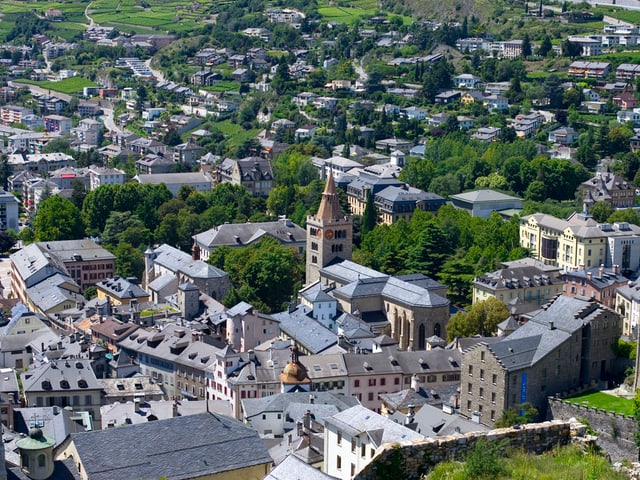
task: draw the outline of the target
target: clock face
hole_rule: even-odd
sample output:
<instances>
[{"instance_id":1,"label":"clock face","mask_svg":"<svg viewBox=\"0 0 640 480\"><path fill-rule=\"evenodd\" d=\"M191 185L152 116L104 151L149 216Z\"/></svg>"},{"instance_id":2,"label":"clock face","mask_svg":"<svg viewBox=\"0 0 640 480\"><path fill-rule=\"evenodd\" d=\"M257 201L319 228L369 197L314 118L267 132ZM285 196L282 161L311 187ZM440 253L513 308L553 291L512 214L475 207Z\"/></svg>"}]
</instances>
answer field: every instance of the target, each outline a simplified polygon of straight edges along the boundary
<instances>
[{"instance_id":1,"label":"clock face","mask_svg":"<svg viewBox=\"0 0 640 480\"><path fill-rule=\"evenodd\" d=\"M325 231L325 238L329 240L333 238L333 231L330 229L329 229Z\"/></svg>"}]
</instances>

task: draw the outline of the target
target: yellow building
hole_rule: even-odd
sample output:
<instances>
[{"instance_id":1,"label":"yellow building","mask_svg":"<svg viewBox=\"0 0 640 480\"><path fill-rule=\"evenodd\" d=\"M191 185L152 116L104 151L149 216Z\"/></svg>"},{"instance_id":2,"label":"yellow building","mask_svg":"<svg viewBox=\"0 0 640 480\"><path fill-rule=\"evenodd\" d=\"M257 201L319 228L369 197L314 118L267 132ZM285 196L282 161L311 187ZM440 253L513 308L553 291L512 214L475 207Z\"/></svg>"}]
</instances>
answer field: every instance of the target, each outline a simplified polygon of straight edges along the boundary
<instances>
[{"instance_id":1,"label":"yellow building","mask_svg":"<svg viewBox=\"0 0 640 480\"><path fill-rule=\"evenodd\" d=\"M150 297L148 293L136 284L123 278L116 276L117 277L100 282L96 284L97 296L98 300L109 300L111 304L115 306L120 305L129 305L133 299L139 303L148 302Z\"/></svg>"},{"instance_id":2,"label":"yellow building","mask_svg":"<svg viewBox=\"0 0 640 480\"><path fill-rule=\"evenodd\" d=\"M618 265L623 273L635 270L640 266L640 227L624 222L619 222L612 224L599 224L589 215L574 213L565 221L546 214L535 214L523 217L520 221L520 245L530 250L531 256L549 265L553 265L563 269L568 269L582 267L589 268L603 265L610 268Z\"/></svg>"}]
</instances>

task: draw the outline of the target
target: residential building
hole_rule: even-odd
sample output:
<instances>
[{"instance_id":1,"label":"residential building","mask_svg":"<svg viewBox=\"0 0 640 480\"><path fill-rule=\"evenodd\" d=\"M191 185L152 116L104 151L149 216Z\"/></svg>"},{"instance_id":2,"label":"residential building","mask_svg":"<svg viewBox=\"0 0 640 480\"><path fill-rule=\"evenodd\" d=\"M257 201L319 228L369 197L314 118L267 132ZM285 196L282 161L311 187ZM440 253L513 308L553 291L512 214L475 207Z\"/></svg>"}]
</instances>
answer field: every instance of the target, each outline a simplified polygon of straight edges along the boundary
<instances>
[{"instance_id":1,"label":"residential building","mask_svg":"<svg viewBox=\"0 0 640 480\"><path fill-rule=\"evenodd\" d=\"M59 454L59 458L73 458L79 477L89 479L129 480L134 479L179 478L185 480L207 479L220 480L239 478L246 480L261 480L269 471L272 460L257 433L239 422L223 415L206 412L194 415L178 416L168 419L147 422L122 428L113 428L72 435L69 445ZM97 459L96 451L102 452Z\"/></svg>"},{"instance_id":2,"label":"residential building","mask_svg":"<svg viewBox=\"0 0 640 480\"><path fill-rule=\"evenodd\" d=\"M274 238L284 245L295 249L299 254L303 254L306 246L306 231L288 219L282 218L274 222L265 222L234 224L223 224L193 236L194 243L199 249L201 259L207 261L212 251L221 246L236 247L244 247L260 241L266 237Z\"/></svg>"},{"instance_id":3,"label":"residential building","mask_svg":"<svg viewBox=\"0 0 640 480\"><path fill-rule=\"evenodd\" d=\"M635 188L622 177L618 175L607 172L606 173L598 172L594 177L581 184L581 188L583 192L585 206L587 211L595 202L605 202L615 209L620 208L628 208L635 205Z\"/></svg>"},{"instance_id":4,"label":"residential building","mask_svg":"<svg viewBox=\"0 0 640 480\"><path fill-rule=\"evenodd\" d=\"M75 291L82 291L102 280L113 276L115 269L115 256L90 240L68 240L33 243L10 256L11 261L12 293L24 303L28 303L28 290L50 277L61 274L69 280L68 287Z\"/></svg>"},{"instance_id":5,"label":"residential building","mask_svg":"<svg viewBox=\"0 0 640 480\"><path fill-rule=\"evenodd\" d=\"M45 132L57 132L62 134L71 133L71 119L68 117L64 117L61 115L46 115L44 118L44 128Z\"/></svg>"},{"instance_id":6,"label":"residential building","mask_svg":"<svg viewBox=\"0 0 640 480\"><path fill-rule=\"evenodd\" d=\"M238 160L227 158L216 167L216 183L221 183L226 182L238 185L243 185L252 195L262 197L267 197L274 185L274 177L271 163L268 159L264 159L259 157L249 157Z\"/></svg>"},{"instance_id":7,"label":"residential building","mask_svg":"<svg viewBox=\"0 0 640 480\"><path fill-rule=\"evenodd\" d=\"M479 127L475 133L471 135L471 139L472 138L482 141L492 142L498 140L500 135L501 129L497 127Z\"/></svg>"},{"instance_id":8,"label":"residential building","mask_svg":"<svg viewBox=\"0 0 640 480\"><path fill-rule=\"evenodd\" d=\"M563 127L549 132L548 137L549 142L558 144L563 145L570 145L574 143L578 140L578 133L573 128L569 127Z\"/></svg>"},{"instance_id":9,"label":"residential building","mask_svg":"<svg viewBox=\"0 0 640 480\"><path fill-rule=\"evenodd\" d=\"M378 219L380 223L389 225L395 223L400 220L410 221L415 211L419 210L435 212L446 203L445 199L433 193L425 192L419 189L403 184L400 186L390 185L377 193L374 197L374 204L378 212Z\"/></svg>"},{"instance_id":10,"label":"residential building","mask_svg":"<svg viewBox=\"0 0 640 480\"><path fill-rule=\"evenodd\" d=\"M97 146L101 143L103 131L103 124L95 120L86 118L80 121L77 127L71 130L72 135L76 137L79 142L92 146Z\"/></svg>"},{"instance_id":11,"label":"residential building","mask_svg":"<svg viewBox=\"0 0 640 480\"><path fill-rule=\"evenodd\" d=\"M97 297L100 300L106 300L113 305L128 305L133 302L140 303L146 303L149 299L149 294L135 283L136 282L117 276L96 283Z\"/></svg>"},{"instance_id":12,"label":"residential building","mask_svg":"<svg viewBox=\"0 0 640 480\"><path fill-rule=\"evenodd\" d=\"M77 167L77 162L72 156L62 153L32 154L27 154L16 153L7 155L7 166L12 174L25 170L34 173L42 173L47 174L51 171L61 168L70 167Z\"/></svg>"},{"instance_id":13,"label":"residential building","mask_svg":"<svg viewBox=\"0 0 640 480\"><path fill-rule=\"evenodd\" d=\"M102 389L93 371L89 360L83 359L69 359L49 362L29 369L21 374L21 380L23 387L26 405L41 407L47 406L70 407L77 411L87 411L91 416L96 427L101 429L100 404L101 406Z\"/></svg>"},{"instance_id":14,"label":"residential building","mask_svg":"<svg viewBox=\"0 0 640 480\"><path fill-rule=\"evenodd\" d=\"M245 352L267 341L279 336L279 328L278 321L269 315L263 314L257 311L249 304L245 302L240 302L225 312L224 314L227 318L226 324L227 342L236 352Z\"/></svg>"},{"instance_id":15,"label":"residential building","mask_svg":"<svg viewBox=\"0 0 640 480\"><path fill-rule=\"evenodd\" d=\"M547 264L557 266L563 269L569 269L585 267L589 269L601 265L610 268L618 264L622 273L634 271L640 266L640 227L624 222L609 224L598 224L591 216L575 213L565 221L546 214L534 214L520 218L520 245L529 249L533 257Z\"/></svg>"},{"instance_id":16,"label":"residential building","mask_svg":"<svg viewBox=\"0 0 640 480\"><path fill-rule=\"evenodd\" d=\"M628 281L628 283L617 288L616 293L616 305L615 310L622 318L623 323L622 334L633 339L638 339L638 327L640 324L640 287L637 282Z\"/></svg>"},{"instance_id":17,"label":"residential building","mask_svg":"<svg viewBox=\"0 0 640 480\"><path fill-rule=\"evenodd\" d=\"M575 61L569 65L568 74L571 76L591 78L604 78L609 74L611 66L610 63L604 62L597 62Z\"/></svg>"},{"instance_id":18,"label":"residential building","mask_svg":"<svg viewBox=\"0 0 640 480\"><path fill-rule=\"evenodd\" d=\"M182 164L188 166L192 166L196 164L198 160L202 155L203 150L200 146L193 142L189 141L189 142L178 145L174 147L173 159L175 163Z\"/></svg>"},{"instance_id":19,"label":"residential building","mask_svg":"<svg viewBox=\"0 0 640 480\"><path fill-rule=\"evenodd\" d=\"M581 55L579 56L585 57L596 56L602 54L602 40L596 36L583 36L571 35L566 39L570 42L580 46L581 50Z\"/></svg>"},{"instance_id":20,"label":"residential building","mask_svg":"<svg viewBox=\"0 0 640 480\"><path fill-rule=\"evenodd\" d=\"M527 258L521 260L503 263L505 268L476 277L473 281L473 303L481 302L490 298L495 298L508 304L518 299L525 303L531 304L536 306L543 305L563 292L563 283L560 277L559 268L547 265L537 260Z\"/></svg>"},{"instance_id":21,"label":"residential building","mask_svg":"<svg viewBox=\"0 0 640 480\"><path fill-rule=\"evenodd\" d=\"M201 172L186 172L182 173L150 174L138 174L133 179L142 184L165 184L174 197L176 197L181 187L185 185L193 187L196 191L205 192L209 192L213 187L213 180L209 174Z\"/></svg>"},{"instance_id":22,"label":"residential building","mask_svg":"<svg viewBox=\"0 0 640 480\"><path fill-rule=\"evenodd\" d=\"M619 268L616 264L612 269L605 269L604 265L587 269L574 269L563 271L561 277L564 283L563 294L567 296L592 299L612 309L616 308L616 293L617 289L628 284L628 279L619 273Z\"/></svg>"},{"instance_id":23,"label":"residential building","mask_svg":"<svg viewBox=\"0 0 640 480\"><path fill-rule=\"evenodd\" d=\"M509 409L518 410L523 403L528 403L537 409L543 419L546 415L547 396L553 395L606 379L614 370L615 355L610 346L617 341L622 331L622 321L619 315L612 310L594 301L586 301L561 295L527 322L505 338L494 342L479 342L464 352L462 359L461 412L466 417L475 418L484 425L492 426Z\"/></svg>"},{"instance_id":24,"label":"residential building","mask_svg":"<svg viewBox=\"0 0 640 480\"><path fill-rule=\"evenodd\" d=\"M176 293L175 288L182 284L193 283L203 294L216 299L223 299L231 288L231 282L226 272L198 258L169 245L164 244L154 249L149 248L145 253L145 267L143 283L146 289L153 291L157 281L163 284L172 283L174 289L171 294ZM153 300L161 301L158 297Z\"/></svg>"},{"instance_id":25,"label":"residential building","mask_svg":"<svg viewBox=\"0 0 640 480\"><path fill-rule=\"evenodd\" d=\"M74 329L82 332L90 337L92 342L101 346L106 349L113 355L119 351L118 342L122 340L137 330L139 326L133 323L124 323L110 316L96 314L74 323Z\"/></svg>"},{"instance_id":26,"label":"residential building","mask_svg":"<svg viewBox=\"0 0 640 480\"><path fill-rule=\"evenodd\" d=\"M0 231L12 230L18 233L19 223L19 206L17 198L12 194L1 189L0 190Z\"/></svg>"},{"instance_id":27,"label":"residential building","mask_svg":"<svg viewBox=\"0 0 640 480\"><path fill-rule=\"evenodd\" d=\"M15 105L5 105L0 107L0 122L2 125L9 126L23 122L23 117L34 114L33 109Z\"/></svg>"},{"instance_id":28,"label":"residential building","mask_svg":"<svg viewBox=\"0 0 640 480\"><path fill-rule=\"evenodd\" d=\"M119 169L92 165L89 168L89 189L92 191L103 185L123 185L125 181L125 172Z\"/></svg>"},{"instance_id":29,"label":"residential building","mask_svg":"<svg viewBox=\"0 0 640 480\"><path fill-rule=\"evenodd\" d=\"M414 143L408 140L401 139L395 138L389 138L376 141L375 146L377 150L382 151L390 151L398 150L406 154L414 145Z\"/></svg>"},{"instance_id":30,"label":"residential building","mask_svg":"<svg viewBox=\"0 0 640 480\"><path fill-rule=\"evenodd\" d=\"M168 174L172 172L176 166L176 164L172 157L162 154L148 153L136 161L136 171L141 174Z\"/></svg>"},{"instance_id":31,"label":"residential building","mask_svg":"<svg viewBox=\"0 0 640 480\"><path fill-rule=\"evenodd\" d=\"M523 51L523 40L517 39L502 42L502 55L507 58L516 58L521 56Z\"/></svg>"},{"instance_id":32,"label":"residential building","mask_svg":"<svg viewBox=\"0 0 640 480\"><path fill-rule=\"evenodd\" d=\"M470 88L468 89L474 88L482 82L481 78L471 74L461 74L453 77L454 84L459 88Z\"/></svg>"},{"instance_id":33,"label":"residential building","mask_svg":"<svg viewBox=\"0 0 640 480\"><path fill-rule=\"evenodd\" d=\"M372 460L378 447L385 443L392 443L416 441L425 437L406 427L399 424L362 406L355 406L324 419L325 423L324 456L325 457L323 471L331 476L345 480L350 480Z\"/></svg>"},{"instance_id":34,"label":"residential building","mask_svg":"<svg viewBox=\"0 0 640 480\"><path fill-rule=\"evenodd\" d=\"M522 210L522 199L489 189L484 189L449 196L450 200L454 207L468 211L471 215L483 218L487 218L494 212L511 209Z\"/></svg>"},{"instance_id":35,"label":"residential building","mask_svg":"<svg viewBox=\"0 0 640 480\"><path fill-rule=\"evenodd\" d=\"M483 105L490 111L503 111L509 109L508 99L500 95L491 94L483 98Z\"/></svg>"},{"instance_id":36,"label":"residential building","mask_svg":"<svg viewBox=\"0 0 640 480\"><path fill-rule=\"evenodd\" d=\"M315 418L320 419L340 412L359 404L355 397L327 392L318 391L313 393L301 392L291 392L253 399L242 399L242 420L254 429L262 436L281 436L290 431L296 429L298 422L302 422L307 412Z\"/></svg>"},{"instance_id":37,"label":"residential building","mask_svg":"<svg viewBox=\"0 0 640 480\"><path fill-rule=\"evenodd\" d=\"M350 260L352 252L352 219L342 214L332 171L330 170L317 214L307 216L306 277L306 283L311 284L319 279L321 269L337 259L343 259Z\"/></svg>"}]
</instances>

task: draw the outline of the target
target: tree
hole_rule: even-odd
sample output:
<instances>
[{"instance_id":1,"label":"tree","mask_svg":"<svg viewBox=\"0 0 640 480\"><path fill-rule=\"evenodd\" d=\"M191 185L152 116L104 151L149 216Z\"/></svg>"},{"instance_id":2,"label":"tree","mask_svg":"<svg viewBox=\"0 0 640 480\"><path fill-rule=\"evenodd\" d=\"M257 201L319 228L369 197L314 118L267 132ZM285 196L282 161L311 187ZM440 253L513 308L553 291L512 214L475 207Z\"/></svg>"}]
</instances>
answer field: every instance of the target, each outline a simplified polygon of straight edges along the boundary
<instances>
[{"instance_id":1,"label":"tree","mask_svg":"<svg viewBox=\"0 0 640 480\"><path fill-rule=\"evenodd\" d=\"M123 277L132 277L141 278L144 271L144 256L142 252L129 243L124 242L120 242L113 252L116 257L116 266L115 273Z\"/></svg>"},{"instance_id":2,"label":"tree","mask_svg":"<svg viewBox=\"0 0 640 480\"><path fill-rule=\"evenodd\" d=\"M552 44L551 39L549 35L545 35L542 41L538 50L538 55L543 56L541 57L546 57L552 49Z\"/></svg>"},{"instance_id":3,"label":"tree","mask_svg":"<svg viewBox=\"0 0 640 480\"><path fill-rule=\"evenodd\" d=\"M527 402L521 404L516 408L509 408L503 411L502 416L496 421L495 426L497 428L501 428L516 425L530 423L534 421L538 415L538 411L534 406Z\"/></svg>"},{"instance_id":4,"label":"tree","mask_svg":"<svg viewBox=\"0 0 640 480\"><path fill-rule=\"evenodd\" d=\"M242 299L258 308L257 302L264 307L266 313L279 311L286 306L291 299L294 292L294 288L301 280L302 275L301 260L296 251L282 245L275 239L268 237L255 244L242 248L222 248L216 249L209 259L209 263L224 269L229 275L234 287L227 298L223 299L223 303L230 307Z\"/></svg>"},{"instance_id":5,"label":"tree","mask_svg":"<svg viewBox=\"0 0 640 480\"><path fill-rule=\"evenodd\" d=\"M4 253L10 250L16 243L17 239L15 233L11 231L0 231L0 252Z\"/></svg>"},{"instance_id":6,"label":"tree","mask_svg":"<svg viewBox=\"0 0 640 480\"><path fill-rule=\"evenodd\" d=\"M505 304L496 298L491 297L484 301L473 304L473 305L468 313L458 312L452 316L447 326L447 331L449 342L458 337L471 337L475 335L486 336L494 335L497 331L497 325L509 317L509 312Z\"/></svg>"},{"instance_id":7,"label":"tree","mask_svg":"<svg viewBox=\"0 0 640 480\"><path fill-rule=\"evenodd\" d=\"M109 216L106 222L104 230L101 237L103 244L115 246L121 241L126 239L122 237L127 237L127 242L137 247L146 245L149 239L150 233L139 218L134 214L130 212L121 212L113 211Z\"/></svg>"},{"instance_id":8,"label":"tree","mask_svg":"<svg viewBox=\"0 0 640 480\"><path fill-rule=\"evenodd\" d=\"M613 212L613 208L610 203L602 201L598 201L590 208L589 212L597 222L601 223L605 223L610 216Z\"/></svg>"},{"instance_id":9,"label":"tree","mask_svg":"<svg viewBox=\"0 0 640 480\"><path fill-rule=\"evenodd\" d=\"M531 56L532 54L532 48L530 39L528 34L526 32L523 38L522 49L522 57L526 58Z\"/></svg>"},{"instance_id":10,"label":"tree","mask_svg":"<svg viewBox=\"0 0 640 480\"><path fill-rule=\"evenodd\" d=\"M35 236L35 241L50 241L80 239L84 237L84 232L85 228L80 210L75 206L71 200L55 195L45 200L40 202L34 222Z\"/></svg>"},{"instance_id":11,"label":"tree","mask_svg":"<svg viewBox=\"0 0 640 480\"><path fill-rule=\"evenodd\" d=\"M374 229L377 223L377 209L374 203L373 197L374 197L373 193L369 192L367 196L367 200L363 214L361 226L361 233L364 237L366 234Z\"/></svg>"}]
</instances>

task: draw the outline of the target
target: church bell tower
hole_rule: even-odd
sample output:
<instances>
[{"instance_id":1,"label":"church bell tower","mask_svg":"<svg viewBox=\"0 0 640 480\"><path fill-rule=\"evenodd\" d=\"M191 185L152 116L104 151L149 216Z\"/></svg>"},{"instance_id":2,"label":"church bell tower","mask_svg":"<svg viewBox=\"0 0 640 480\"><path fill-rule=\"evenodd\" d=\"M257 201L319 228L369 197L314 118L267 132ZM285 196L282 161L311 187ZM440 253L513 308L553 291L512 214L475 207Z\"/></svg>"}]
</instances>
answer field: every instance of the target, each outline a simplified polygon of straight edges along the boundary
<instances>
[{"instance_id":1,"label":"church bell tower","mask_svg":"<svg viewBox=\"0 0 640 480\"><path fill-rule=\"evenodd\" d=\"M319 271L337 258L351 261L352 255L352 219L342 214L334 180L332 170L330 170L317 214L308 216L306 225L307 231L306 260L306 285L318 281L320 276Z\"/></svg>"}]
</instances>

